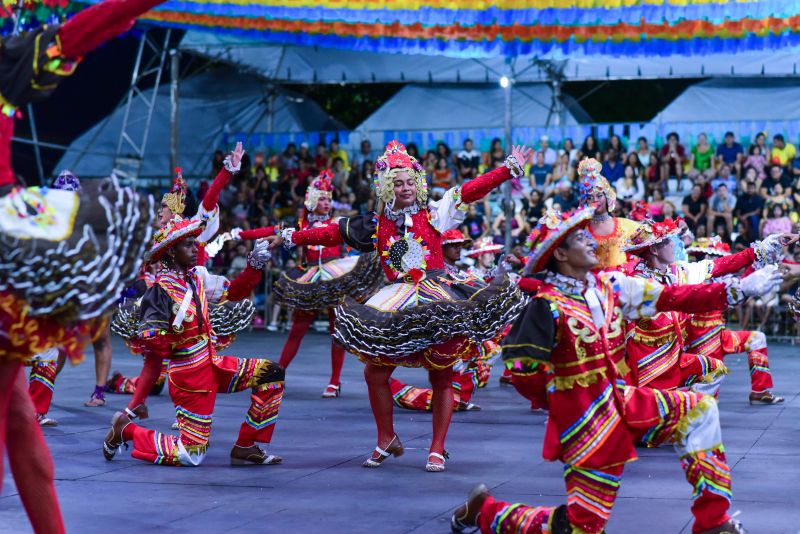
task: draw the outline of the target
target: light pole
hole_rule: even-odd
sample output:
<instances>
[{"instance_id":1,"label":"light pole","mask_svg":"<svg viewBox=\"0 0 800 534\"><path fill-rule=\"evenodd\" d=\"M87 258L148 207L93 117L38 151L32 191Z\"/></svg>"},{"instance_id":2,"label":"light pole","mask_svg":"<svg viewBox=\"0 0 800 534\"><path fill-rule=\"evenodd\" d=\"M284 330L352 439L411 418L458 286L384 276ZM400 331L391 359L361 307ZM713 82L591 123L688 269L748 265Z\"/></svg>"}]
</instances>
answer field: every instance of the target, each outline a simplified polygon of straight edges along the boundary
<instances>
[{"instance_id":1,"label":"light pole","mask_svg":"<svg viewBox=\"0 0 800 534\"><path fill-rule=\"evenodd\" d=\"M500 86L503 90L504 94L504 127L506 152L510 153L512 145L512 127L511 92L512 80L507 76L502 76L499 81ZM510 255L512 246L512 221L514 214L512 195L512 183L509 181L504 184L503 199L505 218L505 253Z\"/></svg>"}]
</instances>

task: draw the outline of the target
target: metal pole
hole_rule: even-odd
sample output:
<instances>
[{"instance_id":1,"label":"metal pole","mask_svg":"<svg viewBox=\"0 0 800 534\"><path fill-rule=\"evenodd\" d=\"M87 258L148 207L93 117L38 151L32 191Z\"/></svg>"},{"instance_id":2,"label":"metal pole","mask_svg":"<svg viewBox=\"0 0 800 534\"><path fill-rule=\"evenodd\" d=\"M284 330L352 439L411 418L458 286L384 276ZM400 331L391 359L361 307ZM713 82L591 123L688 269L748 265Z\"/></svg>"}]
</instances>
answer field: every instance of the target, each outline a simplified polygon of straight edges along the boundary
<instances>
[{"instance_id":1,"label":"metal pole","mask_svg":"<svg viewBox=\"0 0 800 534\"><path fill-rule=\"evenodd\" d=\"M42 162L37 130L34 115L33 106L29 102L27 109L29 120L37 169L39 180L41 185L45 185L44 171Z\"/></svg>"},{"instance_id":2,"label":"metal pole","mask_svg":"<svg viewBox=\"0 0 800 534\"><path fill-rule=\"evenodd\" d=\"M512 183L507 181L504 185L504 198L505 224L505 252L510 255L512 246L512 222L514 215L514 206L512 198ZM513 141L512 138L512 120L511 93L512 81L509 77L507 82L503 88L505 104L504 117L505 139L506 152L510 153Z\"/></svg>"},{"instance_id":3,"label":"metal pole","mask_svg":"<svg viewBox=\"0 0 800 534\"><path fill-rule=\"evenodd\" d=\"M170 73L171 77L170 86L170 124L171 128L170 149L170 163L171 167L166 174L168 180L173 173L175 168L178 167L178 116L179 94L179 78L180 56L178 50L172 49L170 52Z\"/></svg>"}]
</instances>

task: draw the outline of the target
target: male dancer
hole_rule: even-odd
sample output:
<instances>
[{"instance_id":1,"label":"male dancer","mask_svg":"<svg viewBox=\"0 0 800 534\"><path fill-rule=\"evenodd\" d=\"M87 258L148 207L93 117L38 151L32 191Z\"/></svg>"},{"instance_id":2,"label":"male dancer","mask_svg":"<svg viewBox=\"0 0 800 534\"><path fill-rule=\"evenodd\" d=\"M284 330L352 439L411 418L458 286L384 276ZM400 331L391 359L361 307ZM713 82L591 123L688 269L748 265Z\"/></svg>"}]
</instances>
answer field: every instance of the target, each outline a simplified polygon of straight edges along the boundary
<instances>
[{"instance_id":1,"label":"male dancer","mask_svg":"<svg viewBox=\"0 0 800 534\"><path fill-rule=\"evenodd\" d=\"M673 311L642 318L628 324L626 348L629 366L636 370L635 383L639 386L647 386L659 389L686 387L712 395L716 395L724 375L728 372L721 360L685 351L686 329L690 314ZM671 219L661 222L644 221L633 236L626 250L641 259L631 267L631 273L634 277L653 279L664 285L680 285L705 282L712 278L734 273L757 262L760 266L779 261L782 249L781 236L774 235L737 254L715 260L692 263L675 261L673 238L681 233L680 225Z\"/></svg>"},{"instance_id":2,"label":"male dancer","mask_svg":"<svg viewBox=\"0 0 800 534\"><path fill-rule=\"evenodd\" d=\"M778 404L784 402L784 398L776 395L769 390L773 387L772 376L769 366L766 337L764 333L759 331L733 331L727 328L724 315L720 312L695 313L690 317L687 328L687 351L723 361L726 355L747 352L751 381L750 404ZM730 248L718 238L700 238L686 251L699 259L711 260L715 257L730 257Z\"/></svg>"},{"instance_id":3,"label":"male dancer","mask_svg":"<svg viewBox=\"0 0 800 534\"><path fill-rule=\"evenodd\" d=\"M742 526L726 514L730 504L730 471L723 452L717 407L715 398L694 392L656 390L625 385L624 377L628 372L624 354L623 322L670 309L702 311L727 308L747 296L766 292L779 282L780 276L770 267L746 279L704 285L663 286L652 280L630 277L618 272L593 274L598 262L593 238L583 229L595 211L589 207L567 216L549 212L534 232L535 245L528 264L528 273L546 269L545 282L515 323L504 344L505 360L536 360L550 365L554 374L543 457L564 462L568 504L554 507L513 504L494 499L483 484L474 488L467 502L456 510L451 519L452 530L459 533L478 526L482 532L555 533L584 532L594 534L602 532L609 518L621 481L624 464L636 458L634 442L646 434L658 442L674 441L688 482L694 488L694 532L699 534L744 533Z\"/></svg>"},{"instance_id":4,"label":"male dancer","mask_svg":"<svg viewBox=\"0 0 800 534\"><path fill-rule=\"evenodd\" d=\"M248 256L248 267L231 283L223 277L212 275L203 267L196 267L198 252L196 238L203 230L203 220L175 218L157 233L147 259L152 262L163 261L163 267L142 299L142 323L139 342L146 356L169 360L169 392L176 408L179 436L167 435L135 425L125 412L117 412L112 419L112 425L103 442L103 455L110 461L124 442L133 441L132 457L157 464L181 466L198 466L204 459L209 441L214 404L218 393L231 393L251 389L251 404L230 455L232 465L267 465L281 463L281 457L265 453L255 442L270 443L283 393L284 370L267 359L250 359L216 355L213 343L215 335L209 321L208 303L227 299L239 300L249 295L260 280L264 265L270 256L265 243L259 242Z\"/></svg>"}]
</instances>

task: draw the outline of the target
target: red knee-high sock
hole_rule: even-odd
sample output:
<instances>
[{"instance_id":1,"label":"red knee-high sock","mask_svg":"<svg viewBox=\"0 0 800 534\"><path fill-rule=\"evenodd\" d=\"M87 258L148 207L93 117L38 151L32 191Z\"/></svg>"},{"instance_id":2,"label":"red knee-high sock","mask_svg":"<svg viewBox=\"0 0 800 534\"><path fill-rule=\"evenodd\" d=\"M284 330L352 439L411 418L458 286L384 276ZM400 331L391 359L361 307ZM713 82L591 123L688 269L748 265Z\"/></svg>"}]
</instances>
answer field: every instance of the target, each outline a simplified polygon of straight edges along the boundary
<instances>
[{"instance_id":1,"label":"red knee-high sock","mask_svg":"<svg viewBox=\"0 0 800 534\"><path fill-rule=\"evenodd\" d=\"M162 364L162 358L149 354L144 356L143 369L136 383L136 387L131 400L128 405L128 409L132 409L144 403L153 387L158 379L161 372Z\"/></svg>"},{"instance_id":2,"label":"red knee-high sock","mask_svg":"<svg viewBox=\"0 0 800 534\"><path fill-rule=\"evenodd\" d=\"M164 0L106 0L101 3L88 7L77 14L63 25L59 31L62 53L65 57L75 59L80 58L109 40L123 33L132 27L137 17L164 2Z\"/></svg>"},{"instance_id":3,"label":"red knee-high sock","mask_svg":"<svg viewBox=\"0 0 800 534\"><path fill-rule=\"evenodd\" d=\"M0 361L0 490L2 490L3 483L4 457L7 431L7 424L13 388L13 384L21 368L21 363L16 361L6 362Z\"/></svg>"},{"instance_id":4,"label":"red knee-high sock","mask_svg":"<svg viewBox=\"0 0 800 534\"><path fill-rule=\"evenodd\" d=\"M370 404L376 424L379 445L387 446L394 437L395 433L393 426L393 403L391 391L389 385L389 380L394 369L395 368L366 364L364 373L368 388L368 393Z\"/></svg>"},{"instance_id":5,"label":"red knee-high sock","mask_svg":"<svg viewBox=\"0 0 800 534\"><path fill-rule=\"evenodd\" d=\"M53 482L54 478L54 468L51 456L40 427L36 421L33 404L27 391L27 382L23 373L19 371L14 383L8 415L7 437L8 459L20 497L35 533L57 534L65 532L59 504Z\"/></svg>"},{"instance_id":6,"label":"red knee-high sock","mask_svg":"<svg viewBox=\"0 0 800 534\"><path fill-rule=\"evenodd\" d=\"M298 352L301 341L310 328L315 316L311 313L299 311L295 311L291 330L281 353L279 361L280 366L286 369Z\"/></svg>"},{"instance_id":7,"label":"red knee-high sock","mask_svg":"<svg viewBox=\"0 0 800 534\"><path fill-rule=\"evenodd\" d=\"M331 375L329 384L340 385L340 376L344 361L345 353L344 348L332 341L331 352ZM333 335L335 322L335 312L331 309L329 312L329 332Z\"/></svg>"},{"instance_id":8,"label":"red knee-high sock","mask_svg":"<svg viewBox=\"0 0 800 534\"><path fill-rule=\"evenodd\" d=\"M431 407L432 413L433 435L430 450L432 452L442 453L444 449L445 440L452 415L453 400L452 383L452 368L447 368L442 370L430 371L429 374L432 386L432 392Z\"/></svg>"}]
</instances>

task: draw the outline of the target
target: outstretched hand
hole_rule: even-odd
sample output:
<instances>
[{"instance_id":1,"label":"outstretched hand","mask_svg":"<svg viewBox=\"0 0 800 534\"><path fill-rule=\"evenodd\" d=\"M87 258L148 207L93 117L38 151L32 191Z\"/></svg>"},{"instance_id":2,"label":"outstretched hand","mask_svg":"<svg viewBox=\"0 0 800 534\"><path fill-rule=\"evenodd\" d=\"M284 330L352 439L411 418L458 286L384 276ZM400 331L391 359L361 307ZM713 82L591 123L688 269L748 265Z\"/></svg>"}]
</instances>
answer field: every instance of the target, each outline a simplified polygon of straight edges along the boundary
<instances>
[{"instance_id":1,"label":"outstretched hand","mask_svg":"<svg viewBox=\"0 0 800 534\"><path fill-rule=\"evenodd\" d=\"M787 247L792 245L797 242L800 238L800 234L784 233L780 235L780 241L782 246Z\"/></svg>"},{"instance_id":2,"label":"outstretched hand","mask_svg":"<svg viewBox=\"0 0 800 534\"><path fill-rule=\"evenodd\" d=\"M282 237L276 235L274 236L269 236L264 238L269 245L269 250L273 250L281 246L284 241Z\"/></svg>"},{"instance_id":3,"label":"outstretched hand","mask_svg":"<svg viewBox=\"0 0 800 534\"><path fill-rule=\"evenodd\" d=\"M518 161L520 165L524 167L532 157L533 151L530 147L527 147L523 145L514 145L511 151L511 155Z\"/></svg>"},{"instance_id":4,"label":"outstretched hand","mask_svg":"<svg viewBox=\"0 0 800 534\"><path fill-rule=\"evenodd\" d=\"M231 154L231 162L234 167L239 167L240 163L245 152L242 142L237 142L236 146Z\"/></svg>"}]
</instances>

